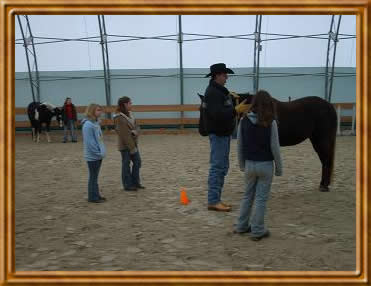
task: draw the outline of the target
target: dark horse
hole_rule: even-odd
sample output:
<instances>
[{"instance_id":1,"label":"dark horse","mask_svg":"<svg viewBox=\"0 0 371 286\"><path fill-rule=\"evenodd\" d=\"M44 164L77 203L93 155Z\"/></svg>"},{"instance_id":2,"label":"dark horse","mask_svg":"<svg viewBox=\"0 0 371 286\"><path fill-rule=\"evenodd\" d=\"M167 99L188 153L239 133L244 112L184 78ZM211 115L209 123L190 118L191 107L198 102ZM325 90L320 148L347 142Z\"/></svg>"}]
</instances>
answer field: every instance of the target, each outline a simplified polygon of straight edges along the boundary
<instances>
[{"instance_id":1,"label":"dark horse","mask_svg":"<svg viewBox=\"0 0 371 286\"><path fill-rule=\"evenodd\" d=\"M39 142L39 134L41 133L42 125L45 124L46 126L46 134L48 142L51 142L49 135L50 129L51 120L55 115L60 127L62 127L61 110L49 103L31 102L27 108L27 112L32 128L32 137L35 142Z\"/></svg>"},{"instance_id":2,"label":"dark horse","mask_svg":"<svg viewBox=\"0 0 371 286\"><path fill-rule=\"evenodd\" d=\"M337 116L335 108L329 103L320 97L310 96L287 102L283 102L273 99L276 107L280 146L290 146L298 144L309 138L315 151L318 155L322 165L322 175L320 185L320 191L329 191L334 165L336 137L337 123ZM200 122L199 126L200 132L205 132L205 127L203 118L204 114L203 110L204 102L204 97L199 94L202 104L200 107ZM246 99L246 104L250 104L254 95L248 94L239 94L241 101Z\"/></svg>"}]
</instances>

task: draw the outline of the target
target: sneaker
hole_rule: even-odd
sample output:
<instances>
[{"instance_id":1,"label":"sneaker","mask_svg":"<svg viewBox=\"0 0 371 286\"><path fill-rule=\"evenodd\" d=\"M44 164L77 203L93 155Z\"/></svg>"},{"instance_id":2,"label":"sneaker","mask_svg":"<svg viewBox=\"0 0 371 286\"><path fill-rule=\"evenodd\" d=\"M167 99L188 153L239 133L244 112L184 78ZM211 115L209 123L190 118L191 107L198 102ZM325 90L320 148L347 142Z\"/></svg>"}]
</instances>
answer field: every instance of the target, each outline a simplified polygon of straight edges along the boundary
<instances>
[{"instance_id":1,"label":"sneaker","mask_svg":"<svg viewBox=\"0 0 371 286\"><path fill-rule=\"evenodd\" d=\"M135 188L140 189L144 189L146 188L142 185L140 184L135 186L137 187Z\"/></svg>"},{"instance_id":2,"label":"sneaker","mask_svg":"<svg viewBox=\"0 0 371 286\"><path fill-rule=\"evenodd\" d=\"M135 187L127 187L129 188L124 188L125 191L137 191L137 188Z\"/></svg>"},{"instance_id":3,"label":"sneaker","mask_svg":"<svg viewBox=\"0 0 371 286\"><path fill-rule=\"evenodd\" d=\"M251 226L248 226L247 230L243 231L240 231L235 229L233 232L233 233L238 234L251 233Z\"/></svg>"},{"instance_id":4,"label":"sneaker","mask_svg":"<svg viewBox=\"0 0 371 286\"><path fill-rule=\"evenodd\" d=\"M102 203L106 201L104 200L101 199L93 201L89 201L87 202L96 203Z\"/></svg>"},{"instance_id":5,"label":"sneaker","mask_svg":"<svg viewBox=\"0 0 371 286\"><path fill-rule=\"evenodd\" d=\"M259 236L251 236L250 239L254 241L258 241L262 239L263 238L269 237L270 236L270 232L267 230L263 235Z\"/></svg>"}]
</instances>

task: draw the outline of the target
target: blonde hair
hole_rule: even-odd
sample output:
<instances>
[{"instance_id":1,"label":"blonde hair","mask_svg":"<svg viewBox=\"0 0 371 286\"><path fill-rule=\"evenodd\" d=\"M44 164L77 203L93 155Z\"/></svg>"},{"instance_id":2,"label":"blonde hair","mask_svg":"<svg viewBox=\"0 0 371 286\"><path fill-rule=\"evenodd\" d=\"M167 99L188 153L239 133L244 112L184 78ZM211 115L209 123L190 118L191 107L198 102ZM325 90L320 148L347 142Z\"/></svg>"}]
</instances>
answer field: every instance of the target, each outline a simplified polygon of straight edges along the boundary
<instances>
[{"instance_id":1,"label":"blonde hair","mask_svg":"<svg viewBox=\"0 0 371 286\"><path fill-rule=\"evenodd\" d=\"M97 108L103 108L100 105L93 103L91 104L86 108L85 115L88 119L93 120L97 120L97 116L96 118L95 113Z\"/></svg>"}]
</instances>

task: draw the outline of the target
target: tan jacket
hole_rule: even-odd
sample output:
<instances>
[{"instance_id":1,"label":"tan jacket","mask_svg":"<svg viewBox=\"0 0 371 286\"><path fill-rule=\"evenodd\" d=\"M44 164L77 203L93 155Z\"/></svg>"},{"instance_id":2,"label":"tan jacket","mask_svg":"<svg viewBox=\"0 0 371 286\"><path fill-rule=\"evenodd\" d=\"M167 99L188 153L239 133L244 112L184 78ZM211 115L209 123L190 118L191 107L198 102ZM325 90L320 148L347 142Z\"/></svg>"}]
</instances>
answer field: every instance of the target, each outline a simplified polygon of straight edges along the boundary
<instances>
[{"instance_id":1,"label":"tan jacket","mask_svg":"<svg viewBox=\"0 0 371 286\"><path fill-rule=\"evenodd\" d=\"M118 136L118 149L119 151L127 149L133 154L137 151L138 141L138 136L139 135L135 136L132 131L136 131L137 134L139 134L139 127L138 129L136 122L135 125L135 130L131 129L130 125L128 121L124 116L120 114L116 114L114 118L115 128L115 130Z\"/></svg>"}]
</instances>

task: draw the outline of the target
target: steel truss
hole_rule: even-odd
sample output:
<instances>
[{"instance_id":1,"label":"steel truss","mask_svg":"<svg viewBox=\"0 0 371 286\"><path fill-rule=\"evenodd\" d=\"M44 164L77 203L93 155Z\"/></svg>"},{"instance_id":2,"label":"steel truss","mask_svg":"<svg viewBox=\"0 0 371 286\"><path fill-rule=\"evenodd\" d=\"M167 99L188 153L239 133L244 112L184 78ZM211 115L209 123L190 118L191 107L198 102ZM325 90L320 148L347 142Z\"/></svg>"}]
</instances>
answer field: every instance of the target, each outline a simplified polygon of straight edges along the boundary
<instances>
[{"instance_id":1,"label":"steel truss","mask_svg":"<svg viewBox=\"0 0 371 286\"><path fill-rule=\"evenodd\" d=\"M20 20L20 16L17 15L22 34L22 39L16 39L15 44L25 46L29 76L33 98L34 99L40 100L40 82L35 49L36 45L66 42L85 42L100 43L102 47L102 54L104 70L104 75L107 105L111 105L111 79L125 79L142 78L165 77L179 77L180 81L180 103L184 104L184 78L202 78L204 75L194 74L184 74L183 67L183 51L182 47L184 42L223 39L230 39L254 41L254 64L252 73L237 75L233 76L247 77L252 78L254 93L259 89L259 78L276 77L313 76L325 76L325 99L331 101L333 83L334 77L340 77L355 76L355 73L337 73L336 76L334 71L336 55L336 48L338 40L343 40L356 38L356 35L346 34L339 33L341 15L333 15L331 21L330 30L328 33L303 35L281 34L275 33L261 33L262 15L257 15L255 23L255 32L250 34L230 35L231 36L191 33L183 33L182 28L182 19L180 15L178 17L179 30L177 34L152 36L122 35L107 34L106 29L104 15L98 15L98 19L100 32L99 36L76 38L36 37L32 35L28 17L22 16L26 18L27 26L30 36L25 35L22 24ZM175 41L179 42L179 74L163 76L164 75L120 75L110 76L109 58L108 43L115 43L131 41L137 41L140 40L152 40ZM324 73L301 74L281 73L260 73L260 54L263 42L279 40L297 39L299 38L327 40L328 44L327 51L326 68ZM97 76L85 77L49 77L45 76L41 81L62 80L69 80L85 78L102 78ZM34 78L29 59L30 55L34 58L35 76ZM266 39L261 39L262 35L266 36ZM27 47L32 46L32 51Z\"/></svg>"},{"instance_id":2,"label":"steel truss","mask_svg":"<svg viewBox=\"0 0 371 286\"><path fill-rule=\"evenodd\" d=\"M249 34L233 35L228 36L222 35L203 34L189 33L183 33L183 42L196 41L208 40L227 39L248 40L255 41L254 33ZM174 41L178 41L179 34L168 35L150 36L142 36L124 35L106 34L110 37L115 39L107 40L107 43L114 43L131 41L146 40L155 40ZM272 33L262 33L260 34L268 37L261 40L262 42L266 41L283 40L303 38L312 39L317 39L328 40L328 33L317 34L301 35L282 34ZM66 42L85 42L100 43L99 36L91 36L93 37L73 38L66 38L44 37L35 37L33 38L40 41L34 44L36 45ZM349 39L356 38L355 35L339 33L339 39ZM16 44L22 44L22 39L16 39Z\"/></svg>"}]
</instances>

